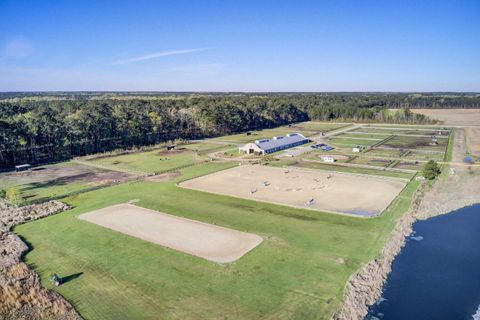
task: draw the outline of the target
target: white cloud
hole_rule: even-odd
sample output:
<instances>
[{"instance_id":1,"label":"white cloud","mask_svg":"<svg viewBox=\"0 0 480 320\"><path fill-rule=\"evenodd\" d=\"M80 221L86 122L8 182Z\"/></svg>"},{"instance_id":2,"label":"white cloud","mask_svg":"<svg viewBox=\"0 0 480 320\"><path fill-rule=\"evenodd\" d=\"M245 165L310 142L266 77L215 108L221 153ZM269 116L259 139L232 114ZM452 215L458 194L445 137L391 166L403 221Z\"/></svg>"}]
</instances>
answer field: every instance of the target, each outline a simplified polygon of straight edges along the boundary
<instances>
[{"instance_id":1,"label":"white cloud","mask_svg":"<svg viewBox=\"0 0 480 320\"><path fill-rule=\"evenodd\" d=\"M143 55L135 57L125 59L121 59L113 62L112 64L115 65L120 65L127 64L135 62L149 60L158 58L162 57L178 55L191 53L205 51L213 49L214 48L208 47L204 48L188 49L179 50L176 50L162 51Z\"/></svg>"},{"instance_id":2,"label":"white cloud","mask_svg":"<svg viewBox=\"0 0 480 320\"><path fill-rule=\"evenodd\" d=\"M18 59L19 58L24 58L28 56L32 53L33 49L31 42L24 38L18 38L11 40L5 45L3 49L3 53L5 57Z\"/></svg>"}]
</instances>

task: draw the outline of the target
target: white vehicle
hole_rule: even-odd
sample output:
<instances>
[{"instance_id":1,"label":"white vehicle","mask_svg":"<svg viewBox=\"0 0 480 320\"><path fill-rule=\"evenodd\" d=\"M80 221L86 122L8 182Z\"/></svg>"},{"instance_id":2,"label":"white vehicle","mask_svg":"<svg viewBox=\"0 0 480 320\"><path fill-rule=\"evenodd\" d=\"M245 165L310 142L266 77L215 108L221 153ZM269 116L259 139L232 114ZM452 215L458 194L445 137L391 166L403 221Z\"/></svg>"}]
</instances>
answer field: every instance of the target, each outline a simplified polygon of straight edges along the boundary
<instances>
[{"instance_id":1,"label":"white vehicle","mask_svg":"<svg viewBox=\"0 0 480 320\"><path fill-rule=\"evenodd\" d=\"M329 156L323 156L322 159L324 162L330 163L334 163L335 161L335 159L333 157Z\"/></svg>"}]
</instances>

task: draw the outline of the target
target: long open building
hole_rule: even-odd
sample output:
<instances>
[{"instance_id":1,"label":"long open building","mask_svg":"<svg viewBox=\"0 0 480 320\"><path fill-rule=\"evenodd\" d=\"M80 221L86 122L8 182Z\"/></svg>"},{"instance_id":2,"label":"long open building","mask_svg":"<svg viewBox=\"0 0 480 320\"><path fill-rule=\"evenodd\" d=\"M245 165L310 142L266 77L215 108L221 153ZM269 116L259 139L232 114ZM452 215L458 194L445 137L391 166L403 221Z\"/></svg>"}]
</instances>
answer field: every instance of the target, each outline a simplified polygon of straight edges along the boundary
<instances>
[{"instance_id":1,"label":"long open building","mask_svg":"<svg viewBox=\"0 0 480 320\"><path fill-rule=\"evenodd\" d=\"M309 142L309 139L299 133L291 133L284 136L277 136L270 139L261 139L254 142L245 144L244 146L239 148L239 151L249 154L259 154L263 155L298 146Z\"/></svg>"}]
</instances>

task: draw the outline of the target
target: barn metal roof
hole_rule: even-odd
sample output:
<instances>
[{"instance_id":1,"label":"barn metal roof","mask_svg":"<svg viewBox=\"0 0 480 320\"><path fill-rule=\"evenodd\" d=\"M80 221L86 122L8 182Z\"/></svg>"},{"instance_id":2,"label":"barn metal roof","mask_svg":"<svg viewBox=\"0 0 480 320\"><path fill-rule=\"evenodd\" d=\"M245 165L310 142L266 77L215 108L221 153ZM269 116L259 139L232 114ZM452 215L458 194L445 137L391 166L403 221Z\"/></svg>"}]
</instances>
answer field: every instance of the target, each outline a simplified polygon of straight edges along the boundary
<instances>
[{"instance_id":1,"label":"barn metal roof","mask_svg":"<svg viewBox=\"0 0 480 320\"><path fill-rule=\"evenodd\" d=\"M306 137L299 133L292 133L285 136L282 136L274 137L271 139L266 139L256 140L255 143L258 147L266 151L279 147L285 146L294 143L303 141L308 140Z\"/></svg>"}]
</instances>

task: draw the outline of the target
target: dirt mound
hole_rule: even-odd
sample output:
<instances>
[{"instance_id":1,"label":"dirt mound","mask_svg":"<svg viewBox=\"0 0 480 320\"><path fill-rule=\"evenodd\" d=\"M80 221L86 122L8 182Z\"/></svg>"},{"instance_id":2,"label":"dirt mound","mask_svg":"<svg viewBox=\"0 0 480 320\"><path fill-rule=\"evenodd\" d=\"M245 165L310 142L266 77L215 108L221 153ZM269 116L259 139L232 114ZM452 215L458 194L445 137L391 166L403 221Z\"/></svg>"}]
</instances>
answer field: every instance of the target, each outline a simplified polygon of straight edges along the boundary
<instances>
[{"instance_id":1,"label":"dirt mound","mask_svg":"<svg viewBox=\"0 0 480 320\"><path fill-rule=\"evenodd\" d=\"M58 201L50 201L45 203L17 208L12 208L0 202L0 319L81 319L72 306L57 293L42 288L38 275L29 269L21 260L22 255L29 249L18 236L9 231L12 226L54 214L69 209L67 205Z\"/></svg>"}]
</instances>

